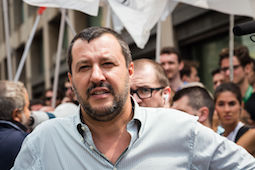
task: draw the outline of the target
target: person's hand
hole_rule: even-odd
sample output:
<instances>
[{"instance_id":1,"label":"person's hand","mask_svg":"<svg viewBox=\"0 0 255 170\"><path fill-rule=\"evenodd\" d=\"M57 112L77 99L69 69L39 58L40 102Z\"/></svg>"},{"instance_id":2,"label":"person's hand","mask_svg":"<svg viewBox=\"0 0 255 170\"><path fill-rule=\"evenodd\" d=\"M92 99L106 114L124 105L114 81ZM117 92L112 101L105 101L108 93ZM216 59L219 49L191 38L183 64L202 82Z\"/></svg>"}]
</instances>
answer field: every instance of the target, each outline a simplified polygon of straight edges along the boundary
<instances>
[{"instance_id":1,"label":"person's hand","mask_svg":"<svg viewBox=\"0 0 255 170\"><path fill-rule=\"evenodd\" d=\"M217 132L218 127L220 124L220 122L217 111L215 110L214 109L212 120L212 129L216 132Z\"/></svg>"}]
</instances>

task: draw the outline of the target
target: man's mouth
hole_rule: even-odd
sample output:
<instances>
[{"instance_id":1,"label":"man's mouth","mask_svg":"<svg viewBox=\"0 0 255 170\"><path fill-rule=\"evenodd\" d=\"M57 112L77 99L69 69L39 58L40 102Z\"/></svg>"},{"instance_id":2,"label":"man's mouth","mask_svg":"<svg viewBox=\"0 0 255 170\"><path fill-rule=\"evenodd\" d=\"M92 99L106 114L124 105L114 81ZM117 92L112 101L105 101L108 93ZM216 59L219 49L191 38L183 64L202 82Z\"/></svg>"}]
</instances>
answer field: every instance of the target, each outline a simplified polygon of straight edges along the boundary
<instances>
[{"instance_id":1,"label":"man's mouth","mask_svg":"<svg viewBox=\"0 0 255 170\"><path fill-rule=\"evenodd\" d=\"M98 87L96 88L92 90L91 89L90 95L101 95L110 93L110 90L108 88L102 87L104 88L100 87Z\"/></svg>"},{"instance_id":2,"label":"man's mouth","mask_svg":"<svg viewBox=\"0 0 255 170\"><path fill-rule=\"evenodd\" d=\"M111 86L112 85L110 85L106 83L101 82L100 84L95 84L95 83L91 85L92 86L88 88L87 93L88 97L91 96L97 96L99 97L100 95L105 95L110 94L114 95L113 90ZM100 96L102 97L104 96Z\"/></svg>"},{"instance_id":3,"label":"man's mouth","mask_svg":"<svg viewBox=\"0 0 255 170\"><path fill-rule=\"evenodd\" d=\"M100 91L95 91L90 94L93 95L99 95L109 93L111 92L104 90L98 90Z\"/></svg>"}]
</instances>

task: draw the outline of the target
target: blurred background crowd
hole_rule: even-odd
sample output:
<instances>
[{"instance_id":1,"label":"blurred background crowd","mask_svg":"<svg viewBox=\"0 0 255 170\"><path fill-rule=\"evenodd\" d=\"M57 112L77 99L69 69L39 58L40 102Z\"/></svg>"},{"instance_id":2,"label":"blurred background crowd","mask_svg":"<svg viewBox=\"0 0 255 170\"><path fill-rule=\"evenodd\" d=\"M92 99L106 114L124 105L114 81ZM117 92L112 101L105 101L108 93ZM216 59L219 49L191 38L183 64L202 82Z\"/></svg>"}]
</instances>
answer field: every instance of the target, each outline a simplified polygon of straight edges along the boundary
<instances>
[{"instance_id":1,"label":"blurred background crowd","mask_svg":"<svg viewBox=\"0 0 255 170\"><path fill-rule=\"evenodd\" d=\"M179 4L163 24L161 36L161 44L159 56L156 56L156 26L152 29L149 40L143 49L139 49L126 30L122 31L122 35L129 44L134 62L135 70L130 89L132 95L140 106L149 107L166 107L180 110L197 117L198 121L217 133L242 146L254 156L255 152L255 54L254 43L246 36L233 38L235 45L232 58L228 48L229 30L229 15L183 4ZM56 99L54 99L53 82L55 77L53 73L56 66L57 50L60 21L61 17L59 9L46 9L37 29L24 69L21 73L20 79L16 82L6 80L10 77L8 68L7 53L3 47L5 43L4 34L4 24L0 25L0 130L0 166L9 169L12 165L24 139L38 124L50 119L72 115L79 105L71 84L67 78L67 65L65 61L68 45L73 36L72 31L66 24L63 39L62 50L60 57L59 81L56 90ZM8 4L10 23L10 40L13 44L11 54L13 71L17 71L18 65L25 47L25 43L30 31L31 23L35 20L37 8L26 4L22 1L10 0ZM79 31L86 27L97 25L105 26L106 9L100 6L99 15L95 17L73 10L68 10L67 13L75 29ZM236 16L233 20L237 23L249 21L253 19L245 16ZM4 22L1 9L0 22ZM169 34L174 36L169 38Z\"/></svg>"}]
</instances>

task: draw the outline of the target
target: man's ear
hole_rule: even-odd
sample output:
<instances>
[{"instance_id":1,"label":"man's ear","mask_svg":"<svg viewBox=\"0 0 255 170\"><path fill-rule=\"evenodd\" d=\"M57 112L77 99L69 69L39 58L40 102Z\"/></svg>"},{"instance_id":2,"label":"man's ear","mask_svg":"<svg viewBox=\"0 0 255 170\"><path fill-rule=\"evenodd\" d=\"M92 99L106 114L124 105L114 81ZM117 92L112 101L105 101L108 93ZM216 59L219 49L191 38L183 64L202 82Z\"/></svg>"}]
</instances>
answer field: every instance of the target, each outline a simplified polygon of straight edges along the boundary
<instances>
[{"instance_id":1,"label":"man's ear","mask_svg":"<svg viewBox=\"0 0 255 170\"><path fill-rule=\"evenodd\" d=\"M171 93L171 88L168 86L164 88L163 91L162 98L163 96L164 107L169 108L170 107Z\"/></svg>"},{"instance_id":2,"label":"man's ear","mask_svg":"<svg viewBox=\"0 0 255 170\"><path fill-rule=\"evenodd\" d=\"M21 117L21 113L20 109L17 109L17 108L13 110L12 115L12 119L18 122L21 122L22 118Z\"/></svg>"},{"instance_id":3,"label":"man's ear","mask_svg":"<svg viewBox=\"0 0 255 170\"><path fill-rule=\"evenodd\" d=\"M181 71L182 70L184 66L184 62L182 60L179 64L179 71Z\"/></svg>"},{"instance_id":4,"label":"man's ear","mask_svg":"<svg viewBox=\"0 0 255 170\"><path fill-rule=\"evenodd\" d=\"M201 107L199 110L199 115L200 113L198 121L201 123L205 122L206 121L207 121L209 114L209 109L208 108L204 106L205 107Z\"/></svg>"},{"instance_id":5,"label":"man's ear","mask_svg":"<svg viewBox=\"0 0 255 170\"><path fill-rule=\"evenodd\" d=\"M132 77L134 73L134 66L133 62L131 62L128 67L129 76Z\"/></svg>"},{"instance_id":6,"label":"man's ear","mask_svg":"<svg viewBox=\"0 0 255 170\"><path fill-rule=\"evenodd\" d=\"M244 68L245 73L248 74L250 71L251 73L252 68L252 64L250 63L248 64L246 64L246 66Z\"/></svg>"},{"instance_id":7,"label":"man's ear","mask_svg":"<svg viewBox=\"0 0 255 170\"><path fill-rule=\"evenodd\" d=\"M68 78L69 81L72 86L73 86L72 83L72 75L69 71L67 74Z\"/></svg>"}]
</instances>

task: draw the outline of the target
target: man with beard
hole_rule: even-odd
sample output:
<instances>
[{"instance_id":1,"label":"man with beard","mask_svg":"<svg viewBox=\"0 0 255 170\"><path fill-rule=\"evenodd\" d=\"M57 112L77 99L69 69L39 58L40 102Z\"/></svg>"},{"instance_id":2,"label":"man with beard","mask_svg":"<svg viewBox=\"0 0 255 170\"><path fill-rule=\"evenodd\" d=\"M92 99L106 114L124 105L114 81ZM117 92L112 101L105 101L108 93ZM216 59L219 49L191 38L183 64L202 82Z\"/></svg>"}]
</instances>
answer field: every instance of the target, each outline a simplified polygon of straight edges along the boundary
<instances>
[{"instance_id":1,"label":"man with beard","mask_svg":"<svg viewBox=\"0 0 255 170\"><path fill-rule=\"evenodd\" d=\"M69 70L68 76L78 100L81 105L75 116L52 119L43 123L36 128L25 140L21 150L15 162L13 169L34 169L38 170L43 169L52 170L73 169L77 170L90 169L122 169L126 170L135 169L233 169L237 168L241 169L249 169L255 168L255 162L252 156L248 154L245 150L219 136L197 122L195 118L184 113L174 110L162 108L145 108L141 107L130 97L130 80L134 72L134 67L131 59L131 55L127 44L121 39L119 35L110 29L99 27L90 27L77 34L72 41L69 50L68 60Z\"/></svg>"},{"instance_id":2,"label":"man with beard","mask_svg":"<svg viewBox=\"0 0 255 170\"><path fill-rule=\"evenodd\" d=\"M22 82L18 82L6 81L0 81L0 155L1 159L0 160L0 164L1 170L9 170L13 165L16 157L21 147L24 138L28 135L26 126L28 125L30 115L29 104L29 99L28 94Z\"/></svg>"}]
</instances>

